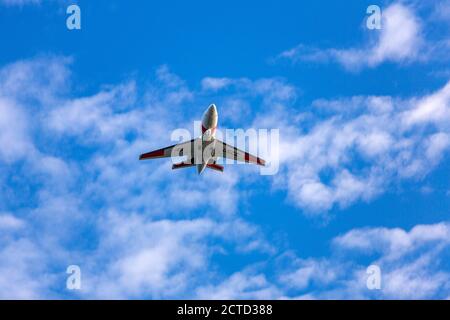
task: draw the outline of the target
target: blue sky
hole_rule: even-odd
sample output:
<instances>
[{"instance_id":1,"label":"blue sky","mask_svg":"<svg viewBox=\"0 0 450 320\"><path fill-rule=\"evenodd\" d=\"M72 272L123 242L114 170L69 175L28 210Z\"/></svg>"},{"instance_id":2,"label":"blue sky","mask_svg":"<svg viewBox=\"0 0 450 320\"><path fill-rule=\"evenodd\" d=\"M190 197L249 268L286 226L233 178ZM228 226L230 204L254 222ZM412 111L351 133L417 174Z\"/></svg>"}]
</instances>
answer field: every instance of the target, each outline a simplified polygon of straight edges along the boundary
<instances>
[{"instance_id":1,"label":"blue sky","mask_svg":"<svg viewBox=\"0 0 450 320\"><path fill-rule=\"evenodd\" d=\"M0 180L0 298L144 298L387 299L450 298L450 184L450 101L449 36L450 2L446 0L423 3L419 1L264 1L256 3L205 1L126 2L122 1L81 1L81 30L66 29L66 8L72 1L0 0ZM280 150L268 158L279 157L280 165L277 175L264 176L253 166L229 165L222 174L208 170L199 177L194 170L171 171L171 161L137 162L138 154L171 144L170 135L177 128L189 129L211 102L217 104L221 128L259 128L280 130ZM82 290L66 289L67 266L78 265L82 273ZM367 6L377 4L382 10L381 30L366 28ZM366 268L372 264L381 267L381 290L368 290Z\"/></svg>"}]
</instances>

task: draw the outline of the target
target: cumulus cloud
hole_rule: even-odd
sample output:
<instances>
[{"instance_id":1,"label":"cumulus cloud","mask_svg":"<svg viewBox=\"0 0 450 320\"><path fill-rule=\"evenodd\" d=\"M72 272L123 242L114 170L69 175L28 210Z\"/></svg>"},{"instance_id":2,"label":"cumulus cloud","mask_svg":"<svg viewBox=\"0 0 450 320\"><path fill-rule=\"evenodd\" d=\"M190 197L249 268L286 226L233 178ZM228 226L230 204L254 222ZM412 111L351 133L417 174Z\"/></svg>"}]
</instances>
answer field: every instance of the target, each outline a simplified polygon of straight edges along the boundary
<instances>
[{"instance_id":1,"label":"cumulus cloud","mask_svg":"<svg viewBox=\"0 0 450 320\"><path fill-rule=\"evenodd\" d=\"M260 300L275 299L281 296L281 291L267 280L264 274L257 274L247 271L239 272L232 275L219 284L200 287L197 291L197 299L256 299Z\"/></svg>"},{"instance_id":2,"label":"cumulus cloud","mask_svg":"<svg viewBox=\"0 0 450 320\"><path fill-rule=\"evenodd\" d=\"M403 99L399 97L381 96L356 97L327 100L321 99L312 103L311 111L305 113L305 117L299 116L296 121L287 121L280 113L290 113L289 108L263 115L255 121L261 121L270 127L278 126L282 128L279 157L283 168L276 180L276 187L288 190L290 199L300 207L311 213L327 212L335 206L346 207L359 200L368 201L385 192L392 182L410 179L417 181L424 177L440 163L449 150L449 119L450 101L447 83L444 87L421 97Z\"/></svg>"},{"instance_id":3,"label":"cumulus cloud","mask_svg":"<svg viewBox=\"0 0 450 320\"><path fill-rule=\"evenodd\" d=\"M111 261L108 268L96 279L86 281L86 290L96 295L104 297L105 293L114 298L121 297L138 297L146 294L155 297L167 297L184 291L196 272L200 272L205 269L208 253L208 249L203 240L214 232L215 223L207 219L185 220L174 221L170 220L148 221L142 217L134 215L123 216L113 213L109 213L102 222L102 229L104 233L98 251L100 256ZM97 268L102 266L93 266Z\"/></svg>"},{"instance_id":4,"label":"cumulus cloud","mask_svg":"<svg viewBox=\"0 0 450 320\"><path fill-rule=\"evenodd\" d=\"M129 110L122 110L123 106L130 105L133 101L135 93L135 86L133 82L125 85L120 85L109 90L98 93L93 96L70 100L60 107L52 110L48 116L48 127L55 131L74 136L87 136L91 139L87 143L105 139L109 140L113 140L123 136L129 130L136 128L140 125L139 117L142 116L139 112L129 112Z\"/></svg>"},{"instance_id":5,"label":"cumulus cloud","mask_svg":"<svg viewBox=\"0 0 450 320\"><path fill-rule=\"evenodd\" d=\"M15 230L23 228L25 225L24 221L10 214L6 213L4 214L0 214L0 230L6 231L11 230Z\"/></svg>"},{"instance_id":6,"label":"cumulus cloud","mask_svg":"<svg viewBox=\"0 0 450 320\"><path fill-rule=\"evenodd\" d=\"M6 97L10 97L20 102L29 102L28 107L35 109L40 106L45 105L53 105L62 94L67 94L67 90L69 89L70 73L69 67L71 63L71 59L67 57L53 56L42 56L32 59L24 60L20 60L2 67L0 71L0 95Z\"/></svg>"},{"instance_id":7,"label":"cumulus cloud","mask_svg":"<svg viewBox=\"0 0 450 320\"><path fill-rule=\"evenodd\" d=\"M279 280L281 284L291 289L300 290L306 289L313 285L326 286L335 281L340 277L342 277L342 270L335 268L331 262L324 259L323 260L317 259L297 259L288 267L294 270L286 273L279 276Z\"/></svg>"},{"instance_id":8,"label":"cumulus cloud","mask_svg":"<svg viewBox=\"0 0 450 320\"><path fill-rule=\"evenodd\" d=\"M88 294L104 296L107 291L111 297L137 297L150 295L154 297L174 297L188 290L196 281L204 281L203 277L208 278L207 270L209 257L220 249L220 239L227 242L241 242L240 239L248 241L257 234L242 222L234 222L222 224L210 219L174 220L165 219L152 221L141 216L133 215L120 215L116 213L109 213L102 222L102 240L97 251L101 258L97 260L103 263L101 259L107 259L111 261L107 270L98 277L86 281L86 289ZM209 241L214 238L218 240L216 248L207 246ZM240 230L239 234L234 233L236 229ZM102 266L94 265L94 269Z\"/></svg>"},{"instance_id":9,"label":"cumulus cloud","mask_svg":"<svg viewBox=\"0 0 450 320\"><path fill-rule=\"evenodd\" d=\"M450 119L450 110L449 106L450 94L450 81L443 88L432 94L419 99L415 104L413 108L404 113L403 119L402 119L407 127L417 124L433 124L447 128L449 127L448 119Z\"/></svg>"},{"instance_id":10,"label":"cumulus cloud","mask_svg":"<svg viewBox=\"0 0 450 320\"><path fill-rule=\"evenodd\" d=\"M202 89L207 92L211 91L216 92L229 88L233 88L243 96L249 97L253 96L254 97L258 96L264 99L264 103L269 103L285 101L293 99L297 96L297 89L280 78L265 78L253 80L246 78L226 78L204 77L201 82Z\"/></svg>"},{"instance_id":11,"label":"cumulus cloud","mask_svg":"<svg viewBox=\"0 0 450 320\"><path fill-rule=\"evenodd\" d=\"M377 228L361 229L352 230L341 236L334 239L334 244L341 248L348 250L358 250L366 253L374 250L382 253L387 257L397 258L404 255L409 252L418 250L422 246L429 244L441 243L446 245L450 240L449 236L450 228L448 223L441 223L430 225L418 225L413 227L409 232L402 229Z\"/></svg>"},{"instance_id":12,"label":"cumulus cloud","mask_svg":"<svg viewBox=\"0 0 450 320\"><path fill-rule=\"evenodd\" d=\"M41 116L40 109L46 110L59 101L59 96L67 90L65 81L69 75L68 67L71 59L58 57L42 57L32 60L18 61L3 67L0 72L0 158L9 163L23 159L38 162L42 155L36 147L33 138L38 125L36 117Z\"/></svg>"},{"instance_id":13,"label":"cumulus cloud","mask_svg":"<svg viewBox=\"0 0 450 320\"><path fill-rule=\"evenodd\" d=\"M290 296L300 298L339 299L360 299L375 298L398 299L416 299L445 298L448 294L448 282L450 275L450 271L438 257L447 253L450 248L448 238L450 230L449 223L443 223L424 225L418 225L409 230L397 228L374 228L354 229L333 239L333 250L340 252L327 258L296 259L289 265L290 271L286 271L280 278L279 288L283 286L291 290ZM376 265L380 267L381 273L381 290L369 290L366 285L368 277L366 270L369 265Z\"/></svg>"},{"instance_id":14,"label":"cumulus cloud","mask_svg":"<svg viewBox=\"0 0 450 320\"><path fill-rule=\"evenodd\" d=\"M22 239L8 241L7 243L2 243L2 247L0 251L0 299L37 299L51 294L50 285L51 287L51 275L46 272L48 262L47 257L40 248L27 239L21 238Z\"/></svg>"},{"instance_id":15,"label":"cumulus cloud","mask_svg":"<svg viewBox=\"0 0 450 320\"><path fill-rule=\"evenodd\" d=\"M448 147L448 103L447 86L423 96L410 98L362 96L314 102L306 113L293 110L299 89L279 78L215 80L211 77L203 81L200 92L192 91L185 82L165 66L158 68L143 96L134 81L104 87L89 96L70 96L70 69L66 59L49 58L48 63L55 65L44 72L45 60L39 59L16 62L0 70L0 106L4 112L0 118L0 143L6 148L13 138L18 144L0 154L3 170L1 178L9 182L2 184L3 204L8 212L8 207L19 208L20 217L5 213L0 221L9 231L1 240L5 247L25 246L13 279L19 283L33 279L23 292L15 292L13 297L46 297L59 295L56 274L71 264L79 264L84 272L84 288L77 297L98 297L107 292L113 297L178 297L185 295L204 297L215 291L226 297L268 298L286 296L281 288L291 283L289 290L307 290L313 283L326 284L340 278L340 272L332 270L322 277L313 274L312 269L328 270L330 264L325 260L303 259L293 264L292 275L275 281L261 272L241 271L218 275L207 271L214 268L213 258L219 255L242 255L251 252L264 256L276 254L277 249L267 241L260 229L237 214L242 204L261 188L267 189L268 184L286 191L294 204L308 212L324 213L336 206L345 207L361 200L368 201L386 190L390 182L406 179L419 179L445 158ZM223 103L237 101L239 106L252 106L252 113L226 120L237 127L280 128L282 167L280 174L263 180L248 173L253 168L227 167L224 176L210 171L199 177L190 170L172 172L167 161L143 163L136 160L140 153L170 144L168 132L176 128L190 128L194 113L200 114L213 97ZM0 251L0 260L7 261L14 249ZM441 117L429 117L429 108L440 111ZM8 277L1 277L2 287L12 286ZM39 267L30 267L30 260L38 262ZM305 278L303 282L295 278L295 272ZM2 270L11 270L11 265L5 263ZM46 274L45 280L36 276Z\"/></svg>"},{"instance_id":16,"label":"cumulus cloud","mask_svg":"<svg viewBox=\"0 0 450 320\"><path fill-rule=\"evenodd\" d=\"M421 51L424 45L424 40L422 34L422 23L414 11L413 8L401 3L395 3L390 5L382 11L382 27L380 31L369 31L378 35L374 38L371 38L365 46L346 49L328 48L330 49L322 49L301 44L294 48L283 52L279 56L279 58L292 60L294 62L316 62L320 63L333 62L337 62L349 70L357 70L368 67L375 67L386 62L404 63L426 58L421 55Z\"/></svg>"},{"instance_id":17,"label":"cumulus cloud","mask_svg":"<svg viewBox=\"0 0 450 320\"><path fill-rule=\"evenodd\" d=\"M226 88L234 82L231 78L227 78L204 77L201 82L202 89L215 91Z\"/></svg>"},{"instance_id":18,"label":"cumulus cloud","mask_svg":"<svg viewBox=\"0 0 450 320\"><path fill-rule=\"evenodd\" d=\"M197 296L201 298L250 299L418 299L443 298L448 297L450 271L445 263L440 257L448 254L450 247L449 236L450 228L447 222L415 226L410 230L398 228L371 228L353 229L342 235L336 237L330 242L334 253L327 257L312 257L300 258L291 252L286 252L276 259L277 274L273 277L267 277L260 265L235 273L217 284L200 287ZM370 264L380 267L381 274L381 289L371 290L367 287L368 274L367 270ZM265 268L275 268L271 264Z\"/></svg>"},{"instance_id":19,"label":"cumulus cloud","mask_svg":"<svg viewBox=\"0 0 450 320\"><path fill-rule=\"evenodd\" d=\"M34 153L34 147L29 134L28 123L27 117L20 106L14 101L0 96L0 157L3 161L10 163L24 157L28 154Z\"/></svg>"},{"instance_id":20,"label":"cumulus cloud","mask_svg":"<svg viewBox=\"0 0 450 320\"><path fill-rule=\"evenodd\" d=\"M5 169L2 173L2 179L16 182L2 184L2 195L11 194L2 205L19 207L20 219L9 214L0 214L0 227L4 233L0 239L6 249L0 252L0 260L18 262L13 276L0 278L2 288L11 288L1 292L8 298L40 298L61 295L61 278L58 274L71 264L80 264L84 277L84 291L80 292L80 297L98 297L109 291L109 297L176 297L193 289L185 284L208 281L208 265L212 256L227 254L241 255L249 252L270 253L274 250L257 227L235 216L241 196L236 189L240 179L236 171L223 176L213 172L207 172L204 178L188 170L172 174L170 162L141 163L137 158L140 153L172 143L169 134L171 129L190 126L190 115L185 119L185 103L192 103L194 94L181 79L164 66L157 70L145 96L138 95L135 82L104 87L93 95L73 97L67 94L70 88L70 76L67 59L49 57L17 62L0 69L0 97L2 112L0 123L1 162ZM11 256L19 243L30 247L14 260ZM13 265L4 262L0 268L7 275ZM80 234L87 234L90 240L80 240ZM20 285L21 292L11 289L14 285ZM262 82L260 92L267 90ZM193 108L203 111L204 105ZM214 238L216 246L209 246Z\"/></svg>"}]
</instances>

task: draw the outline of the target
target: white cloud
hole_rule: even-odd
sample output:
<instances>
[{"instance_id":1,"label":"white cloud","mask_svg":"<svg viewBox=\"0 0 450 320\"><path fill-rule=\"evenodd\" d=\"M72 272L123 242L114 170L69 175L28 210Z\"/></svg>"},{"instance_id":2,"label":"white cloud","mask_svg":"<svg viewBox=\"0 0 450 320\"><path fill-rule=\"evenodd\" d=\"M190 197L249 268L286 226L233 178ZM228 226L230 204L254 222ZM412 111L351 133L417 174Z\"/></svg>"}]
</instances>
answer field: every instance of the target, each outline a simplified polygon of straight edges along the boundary
<instances>
[{"instance_id":1,"label":"white cloud","mask_svg":"<svg viewBox=\"0 0 450 320\"><path fill-rule=\"evenodd\" d=\"M0 96L0 160L10 163L32 154L34 154L34 148L28 130L28 122L26 114L23 111L15 102Z\"/></svg>"},{"instance_id":2,"label":"white cloud","mask_svg":"<svg viewBox=\"0 0 450 320\"><path fill-rule=\"evenodd\" d=\"M413 108L405 112L403 116L403 120L406 126L412 126L415 124L427 124L429 123L443 126L448 128L450 116L450 80L443 88L433 94L424 97L418 100Z\"/></svg>"},{"instance_id":3,"label":"white cloud","mask_svg":"<svg viewBox=\"0 0 450 320\"><path fill-rule=\"evenodd\" d=\"M40 248L27 239L14 240L2 245L0 252L0 299L34 299L43 298L50 294L51 275L46 274L47 263L47 258Z\"/></svg>"},{"instance_id":4,"label":"white cloud","mask_svg":"<svg viewBox=\"0 0 450 320\"><path fill-rule=\"evenodd\" d=\"M439 256L446 252L450 249L449 235L450 228L447 222L429 225L417 225L409 231L398 228L368 228L351 230L342 236L336 237L333 241L333 250L340 252L325 259L318 258L294 261L281 278L281 285L293 291L294 296L325 299L362 299L373 298L396 299L416 299L445 298L448 294L448 282L450 278L450 270L440 261ZM367 265L358 262L360 257L371 256L371 264L379 265L381 272L381 289L371 291L366 286L367 276L366 271Z\"/></svg>"},{"instance_id":5,"label":"white cloud","mask_svg":"<svg viewBox=\"0 0 450 320\"><path fill-rule=\"evenodd\" d=\"M394 4L384 9L382 15L383 19L382 24L382 30L376 46L371 49L367 63L371 66L377 65L385 61L403 61L416 58L422 42L421 35L421 23L418 18L410 8L401 4Z\"/></svg>"},{"instance_id":6,"label":"white cloud","mask_svg":"<svg viewBox=\"0 0 450 320\"><path fill-rule=\"evenodd\" d=\"M285 286L289 288L293 288L298 290L302 290L306 289L312 285L325 286L335 281L338 277L342 277L341 271L336 268L327 260L305 259L307 260L300 260L293 263L295 267L294 271L282 274L279 278L280 282Z\"/></svg>"},{"instance_id":7,"label":"white cloud","mask_svg":"<svg viewBox=\"0 0 450 320\"><path fill-rule=\"evenodd\" d=\"M48 117L48 128L56 131L75 136L88 136L87 143L112 140L122 137L128 132L132 130L137 130L142 123L142 114L138 112L123 110L124 106L129 106L135 100L135 83L131 83L124 85L120 85L109 90L98 93L93 96L66 101L61 107L51 110Z\"/></svg>"},{"instance_id":8,"label":"white cloud","mask_svg":"<svg viewBox=\"0 0 450 320\"><path fill-rule=\"evenodd\" d=\"M1 225L15 231L0 238L8 246L18 239L34 244L34 255L26 254L22 260L39 259L39 268L17 268L17 275L11 278L21 285L26 292L11 293L11 297L49 297L61 288L55 269L63 272L69 264L79 264L83 273L83 290L78 294L82 297L129 297L178 297L201 283L208 281L208 267L212 256L233 254L240 255L255 252L269 254L274 252L274 247L266 242L260 229L235 215L241 197L236 188L240 176L232 170L225 175L209 172L199 177L192 171L171 172L171 162L139 162L137 158L140 153L169 143L170 128L183 127L190 122L182 117L183 109L194 96L182 79L171 73L167 67L158 68L155 79L144 97L138 96L135 82L103 87L100 92L84 97L72 97L67 95L70 80L65 59L49 59L47 66L54 62L54 73L41 70L46 61L41 59L17 62L0 70L1 77L0 90L5 108L2 132L6 144L14 137L18 148L20 140L33 151L32 157L28 152L17 153L28 158L18 168L12 160L7 163L6 175L19 174L18 184L10 187L29 192L21 196L29 199L20 211L26 224L5 215L0 218ZM258 83L258 89L263 95L268 89L266 80ZM0 281L5 288L13 286L8 277L2 277ZM85 233L94 239L80 239L80 235ZM34 277L27 286L21 282ZM32 125L27 121L33 111ZM37 276L47 273L45 281Z\"/></svg>"},{"instance_id":9,"label":"white cloud","mask_svg":"<svg viewBox=\"0 0 450 320\"><path fill-rule=\"evenodd\" d=\"M2 117L0 123L1 160L8 166L2 171L7 179L14 174L20 176L17 185L5 188L37 189L35 193L28 193L9 201L24 201L25 197L30 197L21 212L28 224L9 215L1 215L0 222L2 230L17 231L9 236L3 235L0 240L5 242L4 247L15 246L14 241L19 236L24 243L34 243L32 250L22 250L17 270L11 277L0 277L3 297L47 297L51 295L54 282L54 268L61 267L61 271L74 262L82 264L82 271L91 270L93 277L86 276L86 296L98 296L109 291L111 297L127 297L142 294L154 297L184 292L188 278L199 276L194 271L204 270L212 254L225 252L223 248L210 248L208 239L216 238L229 244L240 254L251 251L269 252L274 249L265 242L257 228L233 216L239 200L235 187L238 175L231 172L227 175L211 174L206 184L174 176L170 169L170 161L163 164L138 162L138 154L168 142L171 127L184 125L179 117L167 116L192 98L192 94L181 79L170 73L166 67L158 68L155 83L148 94L137 101L134 83L108 87L90 97L72 98L67 96L65 84L69 82L65 59L41 59L21 61L0 69ZM96 227L100 238L94 260L87 259L80 236L84 233L97 235ZM49 276L44 279L34 277L37 271L44 276L49 263L53 266ZM195 210L210 212L207 219L197 218ZM6 260L17 248L0 254ZM4 263L0 268L6 274L12 266ZM19 167L15 167L15 161L26 157L26 161ZM103 216L101 212L125 212L120 214ZM17 293L11 288L18 284L23 291ZM112 290L98 291L88 284L103 288ZM40 268L31 267L35 259L39 262ZM132 212L146 213L148 220ZM95 147L91 153L79 149ZM68 150L54 146L71 145ZM178 173L187 176L194 173L186 171ZM167 195L161 195L161 188L165 188ZM68 252L66 245L76 247Z\"/></svg>"},{"instance_id":10,"label":"white cloud","mask_svg":"<svg viewBox=\"0 0 450 320\"><path fill-rule=\"evenodd\" d=\"M287 120L281 114L292 113L289 108L269 112L255 120L255 124L263 123L269 127L279 127L281 131L280 151L281 171L275 179L277 188L286 189L292 202L310 213L324 213L336 206L346 207L359 200L368 201L385 192L393 182L409 179L419 181L443 160L449 149L450 119L450 98L447 93L448 83L443 88L424 96L405 99L394 97L364 97L360 96L342 99L328 100L322 99L312 103L312 112L304 112L305 117L298 116L297 120Z\"/></svg>"},{"instance_id":11,"label":"white cloud","mask_svg":"<svg viewBox=\"0 0 450 320\"><path fill-rule=\"evenodd\" d=\"M223 299L227 300L232 299L256 299L260 300L275 299L281 296L281 293L276 286L273 285L268 282L264 274L254 274L245 270L244 272L237 272L217 285L201 287L197 290L197 299Z\"/></svg>"},{"instance_id":12,"label":"white cloud","mask_svg":"<svg viewBox=\"0 0 450 320\"><path fill-rule=\"evenodd\" d=\"M382 11L382 29L379 31L367 31L378 34L375 39L370 39L368 44L360 48L340 49L322 49L311 47L301 44L294 48L281 53L278 57L291 60L295 62L317 62L321 63L333 61L343 65L346 69L353 70L357 70L367 67L375 67L385 62L393 62L400 63L413 61L424 58L421 54L424 43L422 36L422 28L420 19L416 16L412 8L400 3L394 3Z\"/></svg>"},{"instance_id":13,"label":"white cloud","mask_svg":"<svg viewBox=\"0 0 450 320\"><path fill-rule=\"evenodd\" d=\"M438 162L442 159L441 158L450 145L450 135L445 133L440 132L431 136L428 140L426 152L426 157L432 161Z\"/></svg>"},{"instance_id":14,"label":"white cloud","mask_svg":"<svg viewBox=\"0 0 450 320\"><path fill-rule=\"evenodd\" d=\"M65 57L43 56L34 59L24 60L20 60L3 67L0 72L0 96L10 97L20 102L29 102L28 107L34 110L43 105L48 106L54 105L61 96L66 93L70 83L70 72L68 68L72 60Z\"/></svg>"},{"instance_id":15,"label":"white cloud","mask_svg":"<svg viewBox=\"0 0 450 320\"><path fill-rule=\"evenodd\" d=\"M202 89L205 90L211 90L216 91L224 88L228 86L233 83L233 80L229 78L222 78L206 77L201 81Z\"/></svg>"},{"instance_id":16,"label":"white cloud","mask_svg":"<svg viewBox=\"0 0 450 320\"><path fill-rule=\"evenodd\" d=\"M25 226L25 222L22 220L10 214L6 213L4 214L0 214L0 230L6 231L11 230L15 230L23 228Z\"/></svg>"},{"instance_id":17,"label":"white cloud","mask_svg":"<svg viewBox=\"0 0 450 320\"><path fill-rule=\"evenodd\" d=\"M384 280L386 284L383 290L385 297L395 299L429 299L435 295L439 290L443 289L450 278L449 273L433 272L427 272L427 265L432 261L422 259L403 267L400 267L392 271L385 275Z\"/></svg>"},{"instance_id":18,"label":"white cloud","mask_svg":"<svg viewBox=\"0 0 450 320\"><path fill-rule=\"evenodd\" d=\"M113 298L150 296L158 298L171 297L176 297L187 291L198 282L203 282L208 280L207 270L210 256L215 253L222 253L220 241L215 241L216 247L210 247L207 243L213 239L221 240L227 243L246 243L258 236L254 229L241 222L217 222L210 219L174 220L150 220L139 215L121 214L110 212L101 221L101 241L96 251L92 256L96 262L89 267L94 277L89 277L85 282L86 291L81 293L88 296L109 297ZM106 270L102 267L105 259L109 262ZM95 272L97 268L103 269L102 273Z\"/></svg>"},{"instance_id":19,"label":"white cloud","mask_svg":"<svg viewBox=\"0 0 450 320\"><path fill-rule=\"evenodd\" d=\"M264 103L269 104L273 104L294 99L298 93L296 88L280 78L264 78L253 80L246 78L224 78L204 77L201 82L203 90L215 92L228 88L233 87L241 96L246 98L258 96L264 99Z\"/></svg>"},{"instance_id":20,"label":"white cloud","mask_svg":"<svg viewBox=\"0 0 450 320\"><path fill-rule=\"evenodd\" d=\"M201 272L205 266L208 253L208 248L202 243L206 236L212 233L214 225L212 221L199 219L190 221L172 221L168 220L152 221L147 221L141 217L133 215L121 216L117 214L110 213L103 222L104 236L99 248L100 255L105 258L111 260L109 267L99 281L92 283L88 280L86 285L88 292L92 290L99 296L104 296L107 291L110 296L131 296L138 297L148 293L154 296L168 296L178 293L184 290L190 279L195 276L195 272ZM108 291L103 290L108 287Z\"/></svg>"},{"instance_id":21,"label":"white cloud","mask_svg":"<svg viewBox=\"0 0 450 320\"><path fill-rule=\"evenodd\" d=\"M417 225L408 231L400 228L372 228L354 229L332 240L332 254L326 258L317 257L299 258L289 251L278 257L276 277L271 280L260 269L274 267L266 264L258 265L234 274L215 285L202 286L197 290L199 298L214 299L371 299L426 299L447 298L449 289L450 271L441 256L449 252L450 248L449 234L450 228L447 222L427 225ZM381 290L368 290L367 285L368 275L365 271L369 265L378 265L381 271Z\"/></svg>"},{"instance_id":22,"label":"white cloud","mask_svg":"<svg viewBox=\"0 0 450 320\"><path fill-rule=\"evenodd\" d=\"M347 232L345 235L335 238L334 243L340 248L360 250L366 252L373 250L379 251L383 253L388 257L396 257L401 256L410 251L416 250L421 246L431 243L450 243L450 226L445 223L430 225L417 225L408 232L402 229L375 228L365 229L358 229Z\"/></svg>"},{"instance_id":23,"label":"white cloud","mask_svg":"<svg viewBox=\"0 0 450 320\"><path fill-rule=\"evenodd\" d=\"M34 279L13 296L43 297L54 294L55 268L63 270L70 264L80 263L85 275L81 297L138 297L177 297L190 294L205 297L216 291L222 297L266 298L285 296L279 287L287 283L275 284L264 273L243 271L235 274L215 274L211 259L216 255L257 253L273 255L277 250L265 240L260 229L236 214L248 195L258 190L239 192L253 180L237 168L228 167L225 175L207 171L202 177L189 170L172 173L169 162L138 162L137 154L169 143L167 134L172 128L188 126L184 116L204 108L197 105L197 93L190 90L184 82L165 67L160 68L144 97L138 95L134 82L105 87L91 96L73 97L64 94L69 73L62 58L55 63L56 74L42 72L32 61L22 62L2 69L1 96L6 105L2 131L34 149L34 161L26 161L19 167L15 160L5 161L6 174L21 177L13 187L29 192L16 201L29 197L27 205L19 210L25 224L10 235L1 239L7 246L17 246L16 241L30 244L24 255L17 258L20 266L12 278L19 283ZM286 189L298 207L324 212L336 205L345 207L359 200L368 201L384 190L385 185L399 177L426 173L443 158L448 147L448 132L445 119L408 122L410 115L426 103L427 97L404 100L390 97L356 97L334 101L323 100L314 104L327 118L318 117L312 112L292 115L287 107L297 98L298 90L281 79L232 79L226 87L212 89L214 97L224 88L233 91L225 97L242 101L244 106L259 101L253 127L282 127L283 171L273 179L275 185ZM294 288L307 290L311 283L327 284L341 274L328 269L329 265L325 260L316 261L307 259L295 265L308 281L291 279ZM365 161L360 171L352 166L355 154ZM327 272L325 277L311 274L315 265ZM438 92L439 97L430 103L447 103L447 96ZM13 287L8 277L1 277L0 282L6 288ZM206 87L199 95L205 100L209 98ZM236 122L251 125L252 117ZM10 217L4 220L5 225L16 225ZM351 112L339 112L351 103ZM39 263L38 267L26 261L34 259ZM52 76L61 77L56 82L46 78ZM4 264L2 270L10 270L12 265ZM8 119L19 119L13 127ZM28 83L29 88L21 87L20 82ZM423 125L432 126L426 131L421 130ZM38 59L38 66L46 64ZM30 125L30 111L34 120Z\"/></svg>"}]
</instances>

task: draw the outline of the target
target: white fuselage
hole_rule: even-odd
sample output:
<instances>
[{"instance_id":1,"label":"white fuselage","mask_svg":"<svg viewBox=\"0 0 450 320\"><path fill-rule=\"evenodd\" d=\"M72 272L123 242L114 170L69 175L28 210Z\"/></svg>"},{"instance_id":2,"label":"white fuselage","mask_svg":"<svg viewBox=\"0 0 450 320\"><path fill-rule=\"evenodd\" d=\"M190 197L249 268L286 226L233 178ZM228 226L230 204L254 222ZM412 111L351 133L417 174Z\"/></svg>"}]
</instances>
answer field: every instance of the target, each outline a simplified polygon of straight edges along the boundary
<instances>
[{"instance_id":1,"label":"white fuselage","mask_svg":"<svg viewBox=\"0 0 450 320\"><path fill-rule=\"evenodd\" d=\"M208 108L203 115L202 122L202 140L203 150L208 145L214 142L215 135L218 121L218 114L216 106L212 103ZM206 154L204 157L202 155L202 163L197 164L197 170L199 174L203 171L210 160L214 160L212 156L208 157Z\"/></svg>"}]
</instances>

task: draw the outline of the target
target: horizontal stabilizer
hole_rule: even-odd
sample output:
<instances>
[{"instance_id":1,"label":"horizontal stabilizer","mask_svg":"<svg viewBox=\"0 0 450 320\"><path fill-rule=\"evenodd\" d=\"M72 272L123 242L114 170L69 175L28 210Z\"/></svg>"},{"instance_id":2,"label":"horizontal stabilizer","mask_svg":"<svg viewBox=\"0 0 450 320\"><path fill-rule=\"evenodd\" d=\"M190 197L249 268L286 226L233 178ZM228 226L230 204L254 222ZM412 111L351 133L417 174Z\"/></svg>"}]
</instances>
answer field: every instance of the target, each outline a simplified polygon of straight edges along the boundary
<instances>
[{"instance_id":1,"label":"horizontal stabilizer","mask_svg":"<svg viewBox=\"0 0 450 320\"><path fill-rule=\"evenodd\" d=\"M176 164L174 164L172 165L172 169L180 169L184 168L193 167L195 164L183 162L180 163Z\"/></svg>"},{"instance_id":2,"label":"horizontal stabilizer","mask_svg":"<svg viewBox=\"0 0 450 320\"><path fill-rule=\"evenodd\" d=\"M218 171L223 172L224 168L223 166L213 163L209 164L207 164L207 167L213 170L214 170Z\"/></svg>"}]
</instances>

